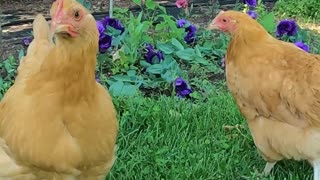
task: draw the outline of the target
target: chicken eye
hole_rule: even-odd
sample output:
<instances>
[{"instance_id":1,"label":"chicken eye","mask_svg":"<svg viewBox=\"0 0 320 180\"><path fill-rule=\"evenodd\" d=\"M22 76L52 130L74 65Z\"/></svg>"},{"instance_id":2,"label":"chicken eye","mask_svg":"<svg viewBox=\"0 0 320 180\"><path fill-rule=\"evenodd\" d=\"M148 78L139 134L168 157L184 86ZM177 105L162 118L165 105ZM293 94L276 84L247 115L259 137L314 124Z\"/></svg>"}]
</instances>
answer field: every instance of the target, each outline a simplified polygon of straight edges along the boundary
<instances>
[{"instance_id":1,"label":"chicken eye","mask_svg":"<svg viewBox=\"0 0 320 180\"><path fill-rule=\"evenodd\" d=\"M222 19L223 22L227 22L227 20L226 19Z\"/></svg>"},{"instance_id":2,"label":"chicken eye","mask_svg":"<svg viewBox=\"0 0 320 180\"><path fill-rule=\"evenodd\" d=\"M74 11L74 16L75 20L80 20L81 17L80 14L79 10L75 10L77 11Z\"/></svg>"}]
</instances>

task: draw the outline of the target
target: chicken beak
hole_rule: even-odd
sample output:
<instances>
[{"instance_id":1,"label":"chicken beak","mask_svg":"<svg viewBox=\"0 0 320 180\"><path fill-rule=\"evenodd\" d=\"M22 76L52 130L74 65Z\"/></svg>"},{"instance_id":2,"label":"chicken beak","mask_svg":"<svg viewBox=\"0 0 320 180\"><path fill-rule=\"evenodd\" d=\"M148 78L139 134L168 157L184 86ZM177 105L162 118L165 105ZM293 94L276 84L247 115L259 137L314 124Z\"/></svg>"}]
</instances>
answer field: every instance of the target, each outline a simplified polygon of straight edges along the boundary
<instances>
[{"instance_id":1,"label":"chicken beak","mask_svg":"<svg viewBox=\"0 0 320 180\"><path fill-rule=\"evenodd\" d=\"M54 30L54 34L58 34L69 37L76 37L78 34L72 26L65 24L57 24L54 29L53 32Z\"/></svg>"},{"instance_id":2,"label":"chicken beak","mask_svg":"<svg viewBox=\"0 0 320 180\"><path fill-rule=\"evenodd\" d=\"M205 29L210 30L219 29L219 27L216 22L218 17L226 11L221 10L218 14L212 21L211 24Z\"/></svg>"},{"instance_id":3,"label":"chicken beak","mask_svg":"<svg viewBox=\"0 0 320 180\"><path fill-rule=\"evenodd\" d=\"M55 33L53 34L58 34L63 36L64 37L75 37L79 34L78 33L75 27L70 24L70 22L65 20L64 17L66 16L66 12L65 14L63 9L64 5L64 0L57 0L57 8L55 13L53 17L52 16L51 28L51 32Z\"/></svg>"},{"instance_id":4,"label":"chicken beak","mask_svg":"<svg viewBox=\"0 0 320 180\"><path fill-rule=\"evenodd\" d=\"M68 25L57 25L54 31L55 34L68 34L69 29L68 31L69 28Z\"/></svg>"},{"instance_id":5,"label":"chicken beak","mask_svg":"<svg viewBox=\"0 0 320 180\"><path fill-rule=\"evenodd\" d=\"M210 30L218 29L218 26L215 24L214 19L211 24L205 29Z\"/></svg>"}]
</instances>

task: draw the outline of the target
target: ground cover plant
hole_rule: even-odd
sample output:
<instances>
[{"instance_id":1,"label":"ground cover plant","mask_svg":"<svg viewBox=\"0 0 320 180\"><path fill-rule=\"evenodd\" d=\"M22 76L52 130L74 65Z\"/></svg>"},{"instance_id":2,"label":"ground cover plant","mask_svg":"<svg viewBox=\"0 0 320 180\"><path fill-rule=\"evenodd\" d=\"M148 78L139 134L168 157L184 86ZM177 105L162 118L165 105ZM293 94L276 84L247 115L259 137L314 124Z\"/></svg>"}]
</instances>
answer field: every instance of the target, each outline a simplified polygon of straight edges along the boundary
<instances>
[{"instance_id":1,"label":"ground cover plant","mask_svg":"<svg viewBox=\"0 0 320 180\"><path fill-rule=\"evenodd\" d=\"M320 2L316 0L303 0L299 1L291 0L278 0L275 9L278 15L284 17L290 17L303 19L306 21L316 22L319 23L320 21L320 15L318 12L318 7L320 6Z\"/></svg>"},{"instance_id":2,"label":"ground cover plant","mask_svg":"<svg viewBox=\"0 0 320 180\"><path fill-rule=\"evenodd\" d=\"M181 5L181 14L178 19L168 15L165 8L151 0L147 1L143 7L140 0L133 0L136 4L141 6L142 11L136 15L125 9L115 9L114 16L97 19L97 27L100 33L99 50L96 80L109 88L118 112L120 128L118 142L118 155L115 165L106 179L275 179L311 179L312 169L306 162L285 161L279 162L268 178L261 175L265 162L258 154L246 124L235 104L225 85L224 72L224 55L229 41L229 37L221 33L205 31L205 27L199 26L189 20L192 14ZM305 29L300 28L294 19L280 19L274 11L267 11L265 6L259 1L246 1L240 4L241 9L259 22L275 37L295 44L306 51L314 53L320 53L319 35ZM0 83L0 98L14 81L18 63L12 55L0 63L1 74ZM32 37L27 37L23 43L27 46ZM22 50L19 57L23 56Z\"/></svg>"}]
</instances>

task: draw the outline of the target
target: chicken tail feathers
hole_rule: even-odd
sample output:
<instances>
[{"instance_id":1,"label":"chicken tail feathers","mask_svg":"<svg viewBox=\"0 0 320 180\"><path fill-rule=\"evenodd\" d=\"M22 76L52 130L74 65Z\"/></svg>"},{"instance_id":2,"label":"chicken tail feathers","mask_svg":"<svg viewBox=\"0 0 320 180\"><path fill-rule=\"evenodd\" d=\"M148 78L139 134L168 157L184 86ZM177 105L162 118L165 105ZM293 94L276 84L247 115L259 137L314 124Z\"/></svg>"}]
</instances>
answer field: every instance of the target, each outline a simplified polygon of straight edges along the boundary
<instances>
[{"instance_id":1,"label":"chicken tail feathers","mask_svg":"<svg viewBox=\"0 0 320 180\"><path fill-rule=\"evenodd\" d=\"M34 39L29 46L27 50L26 56L25 56L20 60L20 64L18 68L18 74L15 81L16 82L20 81L20 79L24 79L33 73L39 71L40 68L42 63L50 51L50 50L52 46L52 40L48 23L44 17L40 14L38 14L35 19L33 23L33 33Z\"/></svg>"},{"instance_id":2,"label":"chicken tail feathers","mask_svg":"<svg viewBox=\"0 0 320 180\"><path fill-rule=\"evenodd\" d=\"M44 39L49 40L49 27L48 23L44 17L40 14L38 14L35 19L33 23L33 31L34 39L36 40L40 39Z\"/></svg>"}]
</instances>

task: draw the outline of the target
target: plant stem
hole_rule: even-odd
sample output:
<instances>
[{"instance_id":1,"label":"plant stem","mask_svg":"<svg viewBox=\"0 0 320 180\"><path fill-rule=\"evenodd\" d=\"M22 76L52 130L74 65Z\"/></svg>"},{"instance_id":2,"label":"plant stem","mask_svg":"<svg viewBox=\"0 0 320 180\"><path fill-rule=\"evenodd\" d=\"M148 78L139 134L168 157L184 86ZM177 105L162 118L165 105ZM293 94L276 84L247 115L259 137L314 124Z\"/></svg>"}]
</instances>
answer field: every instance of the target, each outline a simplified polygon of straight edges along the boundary
<instances>
[{"instance_id":1,"label":"plant stem","mask_svg":"<svg viewBox=\"0 0 320 180\"><path fill-rule=\"evenodd\" d=\"M109 17L112 17L113 15L113 0L109 0Z\"/></svg>"}]
</instances>

